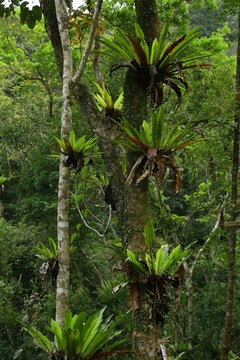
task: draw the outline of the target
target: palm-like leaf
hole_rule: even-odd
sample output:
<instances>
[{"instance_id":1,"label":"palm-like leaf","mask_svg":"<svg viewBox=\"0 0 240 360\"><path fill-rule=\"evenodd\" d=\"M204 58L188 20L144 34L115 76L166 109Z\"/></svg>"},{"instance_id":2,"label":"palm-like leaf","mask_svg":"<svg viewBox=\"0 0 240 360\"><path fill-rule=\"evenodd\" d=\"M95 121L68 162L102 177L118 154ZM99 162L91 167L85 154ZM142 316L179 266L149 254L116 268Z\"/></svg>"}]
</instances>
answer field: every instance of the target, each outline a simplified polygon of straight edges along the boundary
<instances>
[{"instance_id":1,"label":"palm-like leaf","mask_svg":"<svg viewBox=\"0 0 240 360\"><path fill-rule=\"evenodd\" d=\"M163 84L170 87L176 94L180 102L182 95L182 85L188 92L188 86L184 79L182 71L188 69L200 66L212 66L209 64L194 64L193 62L197 59L211 55L209 54L196 55L186 58L181 58L180 56L200 33L197 27L170 45L166 41L170 23L166 23L159 39L155 38L150 49L146 42L142 31L137 23L135 26L137 38L129 34L125 35L123 31L119 29L116 30L115 39L119 45L105 37L101 37L101 41L105 46L113 51L117 58L121 58L124 62L122 66L128 66L134 71L138 73L138 78L140 83L147 90L147 95L151 95L152 99L152 105L159 106L163 103ZM115 69L119 69L118 65ZM103 54L109 54L105 52Z\"/></svg>"},{"instance_id":2,"label":"palm-like leaf","mask_svg":"<svg viewBox=\"0 0 240 360\"><path fill-rule=\"evenodd\" d=\"M122 144L122 145L142 154L137 161L130 173L128 180L131 183L135 175L137 169L141 163L144 157L147 161L147 169L142 176L137 179L137 184L148 176L151 177L155 172L157 175L158 181L161 188L163 186L167 167L171 168L173 172L174 178L172 185L172 192L178 192L181 186L182 180L181 176L182 168L178 166L173 156L173 153L192 144L207 139L196 139L190 127L181 128L181 123L176 125L166 134L164 123L163 110L161 105L158 110L152 114L151 125L145 121L143 123L140 127L140 131L138 131L124 118L122 123L116 122L124 133L124 138L120 140L115 140L115 142Z\"/></svg>"},{"instance_id":3,"label":"palm-like leaf","mask_svg":"<svg viewBox=\"0 0 240 360\"><path fill-rule=\"evenodd\" d=\"M115 330L115 328L122 319L112 322L110 317L103 323L103 315L105 308L102 309L94 314L85 322L85 313L81 313L73 316L70 310L68 309L65 316L65 322L62 330L59 325L55 320L51 319L51 327L45 327L54 334L56 341L56 349L52 342L39 331L33 327L21 322L27 332L31 334L35 341L35 344L48 354L53 356L63 352L64 358L68 359L81 358L82 360L86 359L91 360L107 356L107 353L114 347L125 341L125 340L118 341L110 345L106 346L107 343L120 334L123 330ZM131 351L111 351L112 354L116 353L120 353L133 352Z\"/></svg>"}]
</instances>

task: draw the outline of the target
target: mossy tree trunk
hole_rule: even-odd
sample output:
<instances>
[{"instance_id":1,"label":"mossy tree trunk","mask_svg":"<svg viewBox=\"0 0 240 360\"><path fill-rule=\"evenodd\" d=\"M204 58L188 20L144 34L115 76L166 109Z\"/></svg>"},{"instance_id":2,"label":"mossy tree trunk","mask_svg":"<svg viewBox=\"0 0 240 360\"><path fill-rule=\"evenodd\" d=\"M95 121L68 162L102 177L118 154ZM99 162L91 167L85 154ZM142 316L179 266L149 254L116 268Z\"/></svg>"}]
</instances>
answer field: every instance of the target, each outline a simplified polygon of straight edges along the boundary
<instances>
[{"instance_id":1,"label":"mossy tree trunk","mask_svg":"<svg viewBox=\"0 0 240 360\"><path fill-rule=\"evenodd\" d=\"M139 295L139 308L134 315L133 343L136 351L136 360L155 360L161 358L161 324L154 322L151 306L148 297L144 288L140 288ZM134 253L139 252L143 254L146 250L144 238L144 227L149 219L150 215L149 208L148 179L143 180L137 186L135 178L132 183L128 188L128 199L127 204L129 236L128 247ZM147 120L149 110L147 101L146 92L139 84L134 72L130 69L127 73L124 86L124 114L130 123L138 130L144 119ZM135 4L137 20L143 31L147 42L150 46L155 37L159 37L160 33L160 26L157 11L156 0L135 0ZM130 150L127 153L127 162L129 171L133 167L139 155ZM137 169L136 178L143 173L143 165Z\"/></svg>"}]
</instances>

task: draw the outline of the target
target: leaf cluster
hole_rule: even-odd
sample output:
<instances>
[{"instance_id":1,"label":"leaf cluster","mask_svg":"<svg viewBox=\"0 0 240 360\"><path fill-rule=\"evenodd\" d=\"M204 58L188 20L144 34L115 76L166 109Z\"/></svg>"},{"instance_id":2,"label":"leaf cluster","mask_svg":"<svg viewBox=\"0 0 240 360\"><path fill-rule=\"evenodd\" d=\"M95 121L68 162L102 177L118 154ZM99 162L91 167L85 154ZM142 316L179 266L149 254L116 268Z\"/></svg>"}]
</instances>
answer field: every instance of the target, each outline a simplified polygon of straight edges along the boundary
<instances>
[{"instance_id":1,"label":"leaf cluster","mask_svg":"<svg viewBox=\"0 0 240 360\"><path fill-rule=\"evenodd\" d=\"M210 54L200 54L189 57L180 57L192 42L200 33L197 27L176 41L171 44L167 42L167 38L169 27L168 21L164 26L159 39L155 38L150 48L145 40L143 32L138 24L135 25L136 32L138 39L130 34L126 35L121 29L117 28L115 38L119 45L113 41L106 37L101 36L101 42L106 46L113 51L114 55L104 51L100 51L101 53L123 59L124 61L123 65L116 66L113 71L122 66L128 67L137 73L138 79L140 83L146 90L146 94L152 98L152 106L160 106L163 102L163 83L175 92L180 103L182 96L182 85L188 92L188 85L184 79L182 71L186 69L193 68L200 66L212 66L209 64L195 64L194 61L209 55Z\"/></svg>"},{"instance_id":2,"label":"leaf cluster","mask_svg":"<svg viewBox=\"0 0 240 360\"><path fill-rule=\"evenodd\" d=\"M156 253L154 257L152 250L152 244L154 240L155 236L155 231L153 225L150 220L144 227L145 244L147 245L149 251L145 255L145 265L143 265L137 254L133 254L130 250L127 250L128 257L136 270L142 272L145 276L154 275L158 275L160 276L165 273L172 277L174 276L185 261L189 253L189 250L181 251L180 245L172 249L172 250L169 254L169 250L168 246L163 245Z\"/></svg>"},{"instance_id":3,"label":"leaf cluster","mask_svg":"<svg viewBox=\"0 0 240 360\"><path fill-rule=\"evenodd\" d=\"M55 359L92 359L104 357L112 353L130 352L128 351L112 351L113 348L125 341L125 340L116 341L110 345L105 345L110 341L121 333L123 330L115 330L115 328L121 319L112 323L111 320L112 316L108 317L103 323L103 315L105 308L95 313L86 320L86 314L82 313L73 316L70 310L68 309L65 316L64 328L62 330L59 325L55 320L51 319L51 327L47 326L45 327L54 334L56 342L56 346L44 335L39 331L33 327L21 322L25 330L35 339L35 344L48 354Z\"/></svg>"},{"instance_id":4,"label":"leaf cluster","mask_svg":"<svg viewBox=\"0 0 240 360\"><path fill-rule=\"evenodd\" d=\"M123 105L123 92L121 93L115 103L113 103L112 97L106 87L104 81L102 84L102 88L98 83L94 82L99 92L97 95L93 93L92 94L96 100L96 104L99 110L99 111L103 112L106 117L110 117L116 119L118 119L122 111Z\"/></svg>"},{"instance_id":5,"label":"leaf cluster","mask_svg":"<svg viewBox=\"0 0 240 360\"><path fill-rule=\"evenodd\" d=\"M50 236L49 239L49 243L50 249L47 247L41 242L40 241L40 246L42 247L36 246L33 247L37 250L38 250L38 254L36 254L36 256L45 261L47 261L54 257L56 257L58 256L56 243L55 242Z\"/></svg>"},{"instance_id":6,"label":"leaf cluster","mask_svg":"<svg viewBox=\"0 0 240 360\"><path fill-rule=\"evenodd\" d=\"M65 139L63 136L61 140L56 137L55 138L62 150L60 150L54 146L53 147L58 151L67 157L65 161L66 165L71 169L76 169L76 172L80 172L82 168L84 165L84 158L87 158L92 156L93 155L100 154L98 153L94 153L88 152L95 146L97 137L90 139L86 141L86 136L84 135L81 137L76 141L75 137L75 133L72 129L69 136L69 139Z\"/></svg>"},{"instance_id":7,"label":"leaf cluster","mask_svg":"<svg viewBox=\"0 0 240 360\"><path fill-rule=\"evenodd\" d=\"M181 122L176 125L166 134L162 105L156 112L152 114L151 120L151 124L144 120L138 132L124 117L123 119L123 123L118 123L119 126L124 133L124 139L114 141L122 145L142 154L137 160L130 173L128 178L128 182L131 183L135 175L136 171L144 158L147 163L147 169L137 180L138 183L147 177L151 177L156 172L160 188L163 187L167 167L172 169L174 176L174 180L172 184L172 192L178 192L181 186L182 181L181 174L183 170L180 166L178 166L173 156L173 153L194 143L195 143L206 139L196 139L194 134L192 132L192 128L188 126L182 129L180 126Z\"/></svg>"}]
</instances>

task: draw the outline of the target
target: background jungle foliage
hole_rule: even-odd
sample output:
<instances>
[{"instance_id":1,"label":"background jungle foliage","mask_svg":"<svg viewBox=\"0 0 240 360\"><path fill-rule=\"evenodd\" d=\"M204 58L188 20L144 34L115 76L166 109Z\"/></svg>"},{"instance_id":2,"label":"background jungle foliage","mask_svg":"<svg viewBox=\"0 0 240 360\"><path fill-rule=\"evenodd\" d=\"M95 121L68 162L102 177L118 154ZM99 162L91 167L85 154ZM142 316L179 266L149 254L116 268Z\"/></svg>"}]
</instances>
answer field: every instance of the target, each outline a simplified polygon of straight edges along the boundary
<instances>
[{"instance_id":1,"label":"background jungle foliage","mask_svg":"<svg viewBox=\"0 0 240 360\"><path fill-rule=\"evenodd\" d=\"M55 313L55 277L51 276L42 281L39 272L42 262L35 247L41 242L48 247L48 237L56 239L56 216L58 161L49 155L57 154L49 144L56 145L55 137L60 137L61 85L52 48L45 32L43 21L37 23L33 30L21 24L17 13L1 20L0 43L0 211L0 359L45 359L44 355L34 347L31 339L15 319L27 319L37 328L44 331L43 324L49 324ZM176 247L180 242L183 248L191 244L193 249L201 247L209 236L219 214L220 207L225 203L221 214L222 222L229 219L229 198L232 148L237 24L237 14L228 14L222 1L203 3L199 1L190 2L162 1L159 9L161 22L170 21L171 40L176 40L188 30L200 25L202 33L192 44L191 52L197 52L200 48L213 55L206 60L215 66L210 69L197 68L184 74L191 90L183 98L181 105L175 110L176 100L173 96L165 106L165 119L169 130L179 122L195 125L196 136L209 139L193 145L177 155L177 161L184 168L182 187L177 194L171 193L171 176L167 176L163 190L159 190L156 181L151 179L150 190L151 215L156 232L156 248L168 244ZM108 192L110 188L100 156L96 156L92 167L85 167L80 173L71 175L71 231L73 243L76 249L71 256L70 310L75 314L85 310L88 315L106 306L105 315L113 314L117 318L128 311L128 298L124 289L112 295L111 288L124 281L122 274L113 270L120 266L114 249L119 241L114 206L110 209ZM182 352L185 359L219 359L221 340L224 323L228 257L228 233L221 226L212 236L193 273L194 327L189 334L186 283L183 286L178 317L171 308L165 322L163 334L169 338L169 352L176 356ZM134 33L135 17L132 0L122 1L109 0L104 2L102 13L105 34L113 33L114 26L118 26L127 32ZM112 58L101 57L101 69L107 81L108 88L115 103L122 90L122 80L125 70L121 68L109 77L109 68L115 63ZM84 135L90 139L91 134L85 118L74 102L73 115L73 126L77 139ZM237 305L235 309L231 359L240 358L240 313ZM84 76L92 90L96 95L95 76L93 65L94 55L90 57ZM124 337L131 337L131 316L127 315L121 325L124 329ZM73 46L75 61L81 56L84 39L81 44ZM236 305L240 300L240 283L238 272L236 284ZM237 269L239 265L240 245L238 233L237 252ZM72 29L72 38L76 40L76 32ZM124 347L131 347L130 340ZM191 267L191 257L187 267Z\"/></svg>"}]
</instances>

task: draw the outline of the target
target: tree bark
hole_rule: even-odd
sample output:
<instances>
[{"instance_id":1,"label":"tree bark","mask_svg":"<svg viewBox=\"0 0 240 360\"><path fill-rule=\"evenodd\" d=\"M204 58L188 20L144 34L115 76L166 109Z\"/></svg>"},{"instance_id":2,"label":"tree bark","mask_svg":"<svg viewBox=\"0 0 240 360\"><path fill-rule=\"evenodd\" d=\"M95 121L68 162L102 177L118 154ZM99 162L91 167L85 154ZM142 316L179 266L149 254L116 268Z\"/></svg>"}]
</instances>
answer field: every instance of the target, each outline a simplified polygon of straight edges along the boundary
<instances>
[{"instance_id":1,"label":"tree bark","mask_svg":"<svg viewBox=\"0 0 240 360\"><path fill-rule=\"evenodd\" d=\"M120 163L123 153L121 147L111 143L105 139L101 137L99 141L100 150L104 152L103 157L107 172L112 181L111 186L112 186L119 224L119 233L123 242L134 252L138 251L143 252L146 250L143 233L145 225L149 218L148 189L148 182L146 179L136 186L135 178L131 185L127 187ZM142 296L140 317L136 314L137 323L133 337L136 348L136 360L149 359L153 360L159 358L161 353L160 342L160 324L153 324L152 319L149 319L149 305L144 296ZM113 124L103 117L98 111L88 88L82 81L78 81L73 88L74 95L86 117L95 136L99 136L103 135L106 138L116 138L116 132ZM147 101L145 92L139 85L134 77L134 73L130 70L127 74L124 87L124 114L131 123L138 128L147 115ZM150 2L136 1L136 10L139 15L142 14L140 26L145 22L149 26L143 26L146 38L149 43L159 34L159 22L155 12L154 18L149 19ZM48 32L53 46L59 46L56 40L58 30L53 21L48 20L47 23L50 28ZM138 156L133 152L127 151L127 161L128 171L132 168ZM61 74L61 58L57 62ZM45 11L45 17L54 16ZM155 0L151 0L151 4L156 7ZM55 51L56 56L60 51ZM138 174L142 173L140 168ZM46 2L49 0L40 0Z\"/></svg>"},{"instance_id":2,"label":"tree bark","mask_svg":"<svg viewBox=\"0 0 240 360\"><path fill-rule=\"evenodd\" d=\"M56 320L62 328L64 324L65 314L68 307L69 293L69 272L70 264L69 241L69 196L70 174L70 169L66 165L64 159L65 155L61 154L59 169L58 200L57 228L58 230L58 257L59 269L57 279L56 302ZM63 0L56 0L55 2L57 19L63 52L63 73L62 96L61 134L61 138L68 138L72 125L72 109L71 96L70 81L73 75L73 67L71 45L68 28L69 21L66 4Z\"/></svg>"},{"instance_id":3,"label":"tree bark","mask_svg":"<svg viewBox=\"0 0 240 360\"><path fill-rule=\"evenodd\" d=\"M240 124L240 4L239 7L238 32L237 64L236 73L235 107L235 118L234 141L233 153L232 166L232 174L231 197L231 216L230 221L235 221L237 216L238 209L237 205L238 195L238 182L239 160L239 146ZM224 332L222 342L221 355L220 360L227 360L230 349L231 339L231 334L233 323L234 299L235 282L236 274L235 268L236 264L236 227L231 227L230 230L229 261L228 280L228 288L227 293L226 308L225 323Z\"/></svg>"},{"instance_id":4,"label":"tree bark","mask_svg":"<svg viewBox=\"0 0 240 360\"><path fill-rule=\"evenodd\" d=\"M68 29L69 21L68 9L64 0L55 0L56 17L57 22L53 18L53 14L48 10L52 10L52 4L45 0L41 4L46 21L46 28L52 42L57 60L57 64L63 81L62 90L62 104L61 127L61 137L68 139L72 124L72 92L74 88L79 81L85 68L86 64L93 42L98 20L98 18L103 0L98 0L95 9L89 36L84 53L79 66L75 74L73 74L73 62L70 38ZM58 216L57 220L58 236L58 254L59 268L57 280L56 303L56 320L62 328L64 324L65 314L68 307L69 293L69 272L70 264L69 241L69 199L70 171L65 163L64 155L61 155L59 170L58 201Z\"/></svg>"},{"instance_id":5,"label":"tree bark","mask_svg":"<svg viewBox=\"0 0 240 360\"><path fill-rule=\"evenodd\" d=\"M143 173L143 163L138 169L136 173L136 177L128 188L128 193L127 210L128 216L127 220L129 232L128 249L135 253L139 252L144 254L147 250L144 237L144 227L150 218L148 188L148 179L141 181L138 186L135 179ZM139 297L140 309L135 311L134 320L133 344L136 352L136 360L155 360L161 358L161 324L154 322L147 296L143 289L140 288ZM140 86L133 71L129 69L126 76L124 86L124 114L130 123L138 130L144 119L146 120L148 116L148 107L146 93L144 89ZM138 22L144 33L148 45L152 44L154 38L159 36L160 32L160 28L157 11L156 0L135 0L135 5ZM139 155L130 150L128 150L127 155L128 172L133 167Z\"/></svg>"},{"instance_id":6,"label":"tree bark","mask_svg":"<svg viewBox=\"0 0 240 360\"><path fill-rule=\"evenodd\" d=\"M137 21L144 33L146 42L147 42L149 46L153 41L155 37L159 38L160 34L160 23L159 21L157 5L155 0L135 0L136 16L137 14Z\"/></svg>"}]
</instances>

